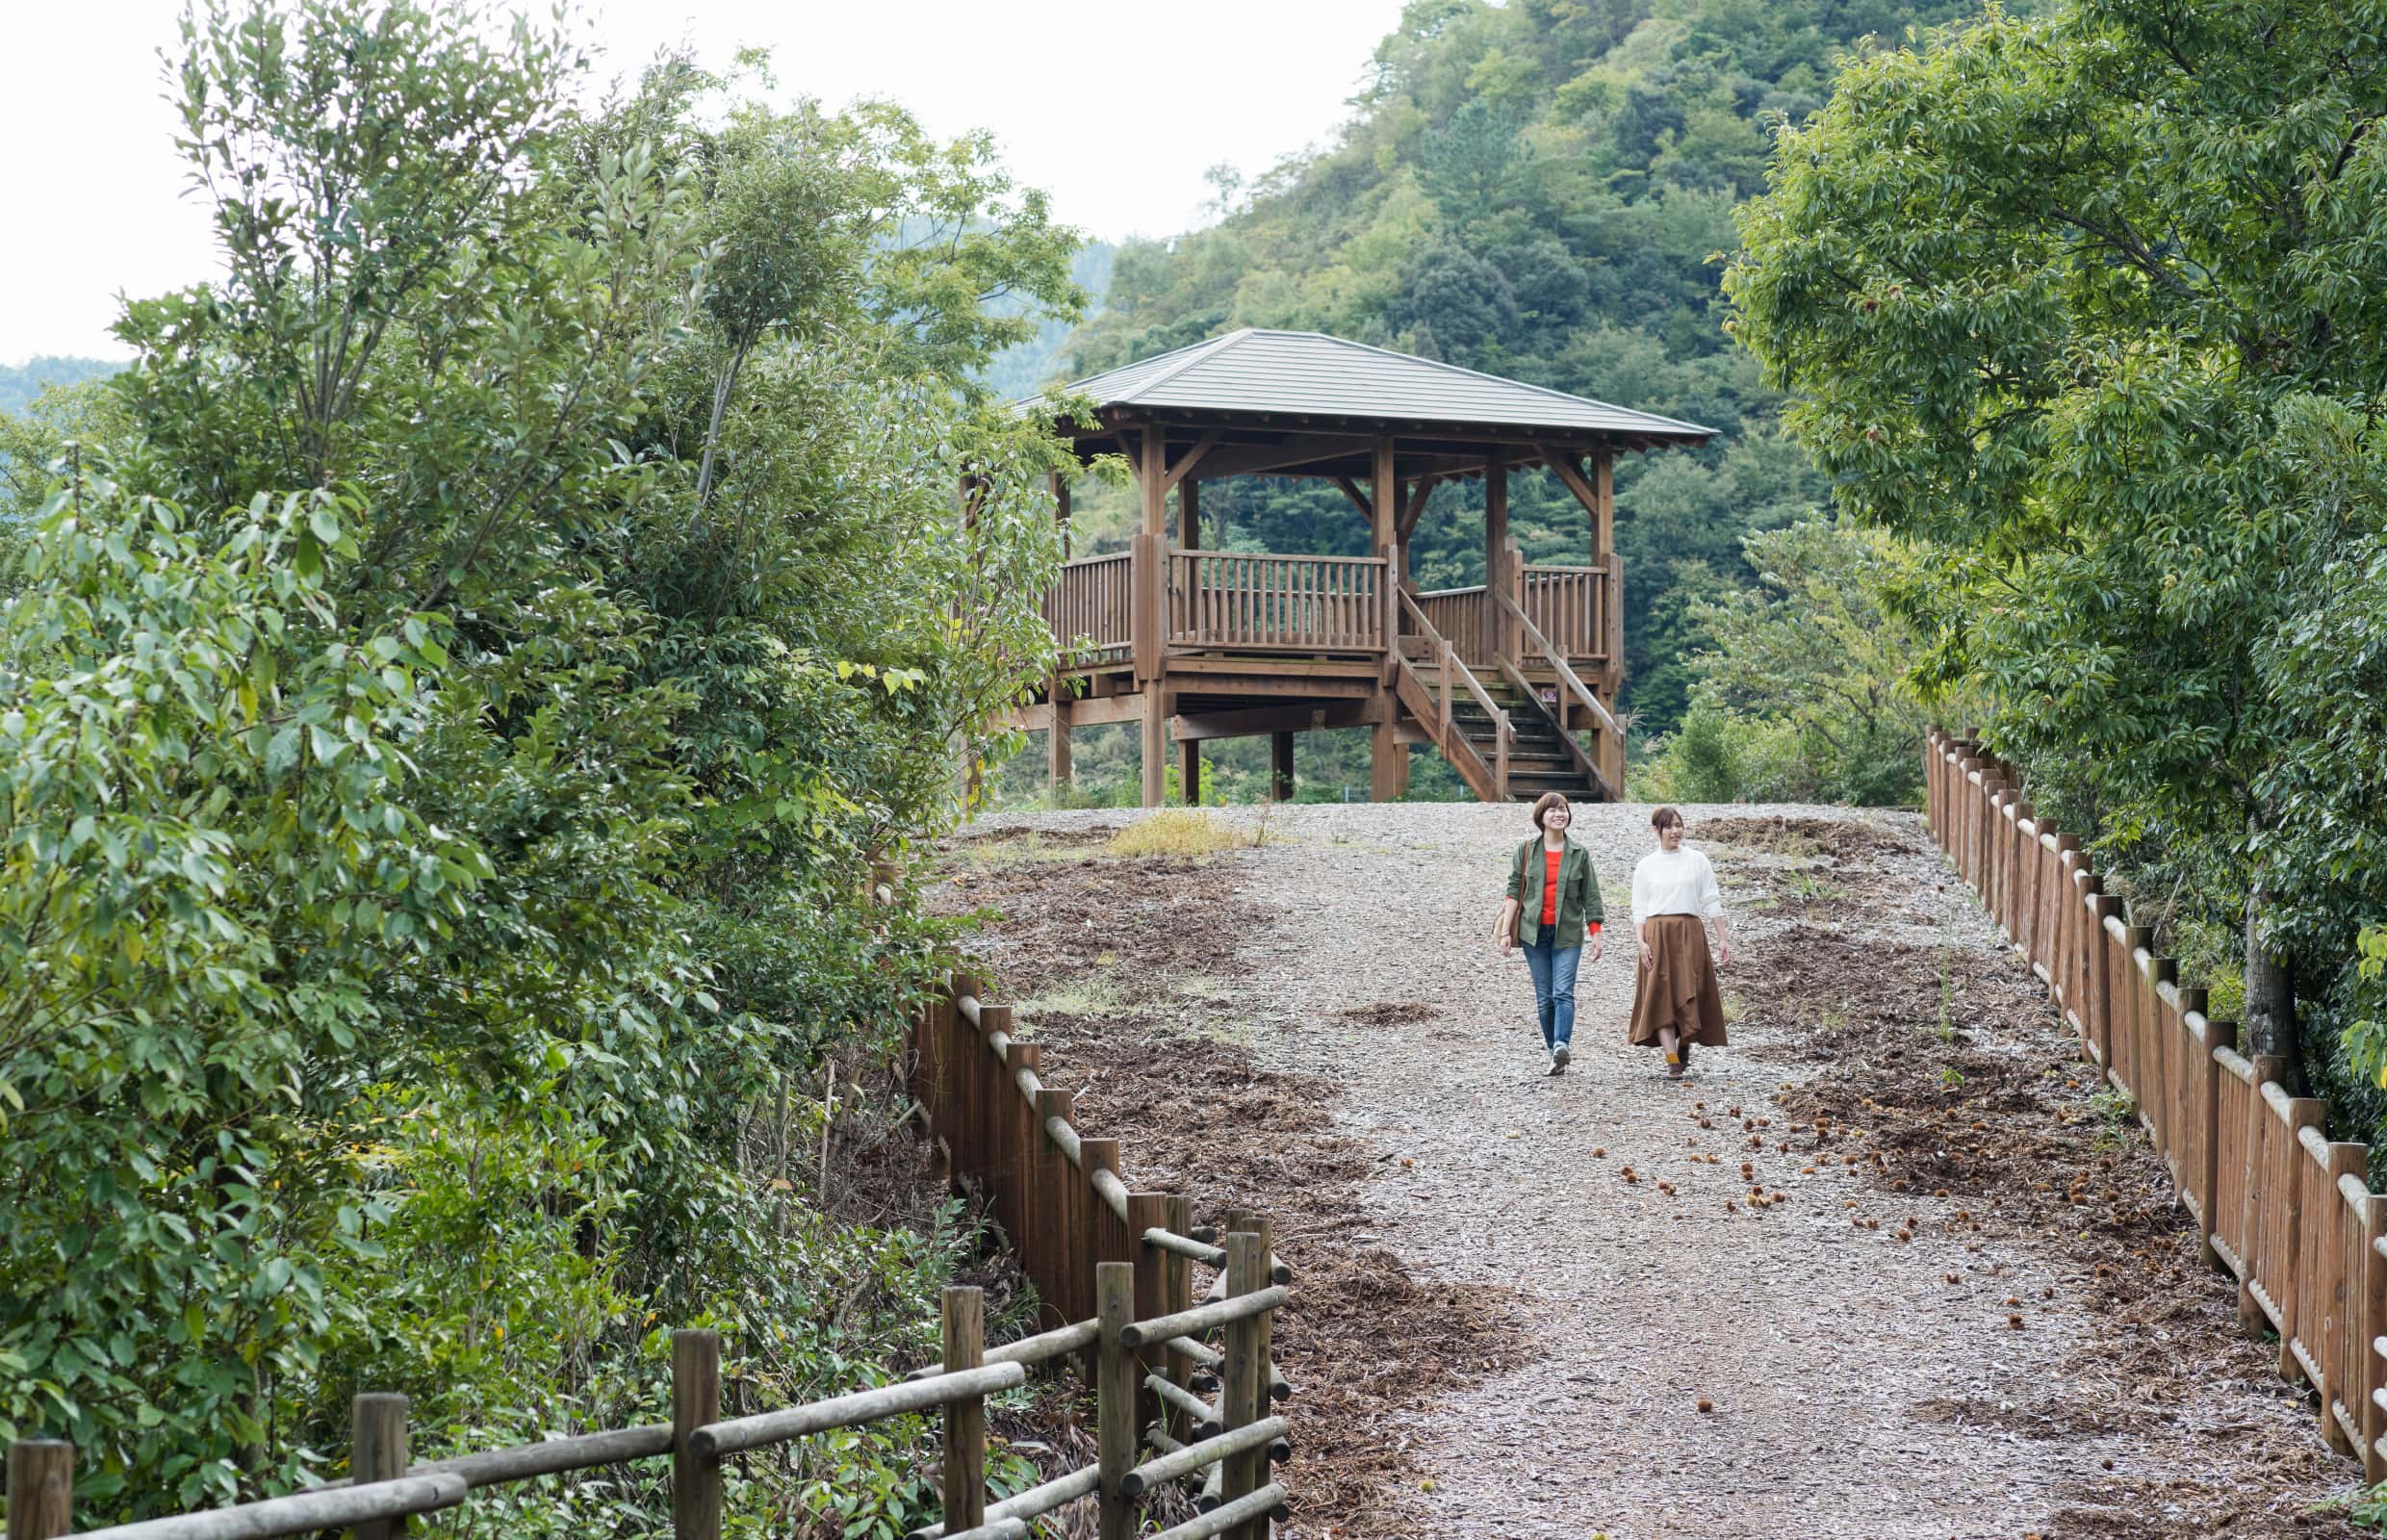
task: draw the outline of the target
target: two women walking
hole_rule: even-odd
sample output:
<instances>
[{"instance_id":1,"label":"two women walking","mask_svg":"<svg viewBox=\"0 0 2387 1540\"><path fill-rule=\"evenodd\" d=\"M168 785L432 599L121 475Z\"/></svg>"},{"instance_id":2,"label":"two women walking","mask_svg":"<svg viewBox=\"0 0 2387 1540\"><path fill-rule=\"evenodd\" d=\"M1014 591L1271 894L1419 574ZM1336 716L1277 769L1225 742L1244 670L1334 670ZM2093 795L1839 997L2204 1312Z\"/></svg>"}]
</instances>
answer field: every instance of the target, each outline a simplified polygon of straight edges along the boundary
<instances>
[{"instance_id":1,"label":"two women walking","mask_svg":"<svg viewBox=\"0 0 2387 1540\"><path fill-rule=\"evenodd\" d=\"M1658 846L1637 864L1631 886L1637 948L1636 987L1627 1041L1662 1050L1670 1082L1685 1078L1694 1046L1724 1046L1728 1040L1716 970L1731 961L1732 951L1713 867L1704 853L1682 848L1682 818L1673 808L1658 808L1651 818ZM1504 957L1514 944L1523 948L1533 981L1539 1021L1552 1075L1561 1073L1571 1060L1576 978L1586 941L1595 964L1602 957L1603 904L1588 850L1569 837L1573 810L1562 794L1551 793L1534 804L1531 816L1537 832L1516 850L1508 867L1506 895L1496 923L1496 943ZM1706 926L1715 924L1717 946L1711 955Z\"/></svg>"}]
</instances>

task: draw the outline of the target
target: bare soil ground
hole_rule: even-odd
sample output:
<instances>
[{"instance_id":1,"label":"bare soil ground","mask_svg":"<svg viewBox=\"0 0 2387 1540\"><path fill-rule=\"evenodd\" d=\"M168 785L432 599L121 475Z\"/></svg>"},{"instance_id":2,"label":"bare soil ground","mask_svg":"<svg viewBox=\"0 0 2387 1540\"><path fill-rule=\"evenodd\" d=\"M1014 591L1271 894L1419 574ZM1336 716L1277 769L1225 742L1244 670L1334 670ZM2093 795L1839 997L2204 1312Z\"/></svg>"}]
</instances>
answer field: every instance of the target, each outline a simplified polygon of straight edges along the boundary
<instances>
[{"instance_id":1,"label":"bare soil ground","mask_svg":"<svg viewBox=\"0 0 2387 1540\"><path fill-rule=\"evenodd\" d=\"M1666 1086L1655 1054L1623 1046L1633 972L1629 943L1582 964L1574 1067L1547 1076L1524 967L1487 946L1506 854L1524 834L1520 809L1446 805L1274 808L1263 846L1200 860L1110 859L1101 842L1133 813L1053 813L995 819L947 853L946 906L988 913L977 940L1092 1131L1119 1136L1131 1184L1193 1192L1206 1220L1232 1204L1267 1208L1297 1283L1282 1354L1296 1382L1295 1536L1945 1536L2354 1535L2337 1509L2359 1472L2323 1448L2309 1402L2271 1375L2272 1348L2237 1336L2230 1288L2205 1268L2145 1142L2095 1090L2035 984L1909 816L1827 809L1691 809L1691 839L1714 857L1743 953L1724 974L1733 1046L1701 1054L1692 1086ZM1623 942L1630 865L1647 847L1646 808L1597 807L1579 817Z\"/></svg>"}]
</instances>

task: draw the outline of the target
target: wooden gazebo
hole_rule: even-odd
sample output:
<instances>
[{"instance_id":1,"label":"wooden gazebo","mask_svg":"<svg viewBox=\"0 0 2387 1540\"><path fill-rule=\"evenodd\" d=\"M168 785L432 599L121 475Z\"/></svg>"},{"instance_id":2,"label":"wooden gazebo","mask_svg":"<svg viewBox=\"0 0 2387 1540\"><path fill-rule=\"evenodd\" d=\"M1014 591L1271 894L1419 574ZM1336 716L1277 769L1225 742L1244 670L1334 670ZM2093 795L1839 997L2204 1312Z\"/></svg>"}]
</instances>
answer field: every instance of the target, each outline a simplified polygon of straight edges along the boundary
<instances>
[{"instance_id":1,"label":"wooden gazebo","mask_svg":"<svg viewBox=\"0 0 2387 1540\"><path fill-rule=\"evenodd\" d=\"M1141 488L1141 525L1128 552L1071 560L1045 604L1064 660L1051 687L1018 720L1047 731L1054 781L1067 783L1071 726L1141 722L1143 804L1162 801L1168 740L1181 745L1181 791L1198 796L1198 745L1208 738L1266 734L1274 738L1274 796L1290 797L1295 732L1363 725L1373 729L1372 795L1381 801L1406 789L1406 744L1433 743L1484 801L1524 800L1553 789L1611 800L1624 794L1624 740L1609 710L1622 678L1622 575L1613 548L1612 463L1619 451L1706 443L1711 429L1322 334L1245 329L1079 381L1067 393L1095 402L1095 425L1063 424L1082 458L1124 454ZM1371 523L1370 555L1355 557L1201 551L1197 499L1202 481L1254 475L1329 478ZM1420 593L1409 576L1409 539L1435 485L1478 475L1485 480L1486 584ZM1583 563L1526 566L1507 534L1507 474L1547 466L1587 511Z\"/></svg>"}]
</instances>

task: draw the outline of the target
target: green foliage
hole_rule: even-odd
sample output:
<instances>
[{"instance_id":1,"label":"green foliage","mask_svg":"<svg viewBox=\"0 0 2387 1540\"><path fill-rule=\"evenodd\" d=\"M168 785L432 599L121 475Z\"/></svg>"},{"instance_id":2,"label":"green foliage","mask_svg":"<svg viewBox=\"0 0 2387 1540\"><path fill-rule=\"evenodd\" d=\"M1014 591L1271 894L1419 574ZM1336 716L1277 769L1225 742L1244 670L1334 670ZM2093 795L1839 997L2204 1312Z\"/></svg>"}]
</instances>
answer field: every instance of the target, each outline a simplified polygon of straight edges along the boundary
<instances>
[{"instance_id":1,"label":"green foliage","mask_svg":"<svg viewBox=\"0 0 2387 1540\"><path fill-rule=\"evenodd\" d=\"M1693 604L1693 620L1714 642L1689 662L1698 681L1692 710L1659 760L1666 794L1689 801L1834 801L1868 805L1912 805L1920 795L1920 746L1928 716L1904 676L1921 641L1879 598L1912 582L1912 561L1885 534L1812 519L1743 539L1749 564L1760 574L1757 586Z\"/></svg>"},{"instance_id":2,"label":"green foliage","mask_svg":"<svg viewBox=\"0 0 2387 1540\"><path fill-rule=\"evenodd\" d=\"M2387 23L2378 5L2291 4L2261 13L2075 1L2038 20L1991 12L1910 49L1870 51L1841 75L1825 112L1779 141L1770 191L1743 218L1748 252L1728 278L1740 335L1764 358L1770 383L1799 393L1785 417L1854 515L1928 547L1932 564L1899 603L1928 639L1927 677L1979 681L1998 700L1992 741L2050 779L2051 804L2120 860L2194 875L2186 902L2221 925L2249 914L2248 1022L2259 1043L2296 1049L2280 990L2256 988L2255 960L2286 959L2306 999L2331 994L2362 922L2381 912L2374 707L2380 606L2366 588L2382 536L2381 442L2371 425L2387 350L2387 244L2378 240L2387 154L2371 129L2387 98L2387 64L2336 44Z\"/></svg>"},{"instance_id":3,"label":"green foliage","mask_svg":"<svg viewBox=\"0 0 2387 1540\"><path fill-rule=\"evenodd\" d=\"M1689 600L1750 581L1738 537L1812 512L1826 483L1773 425L1780 394L1717 328L1718 258L1734 247L1733 205L1761 187L1771 123L1815 110L1838 53L1867 32L1892 33L1969 9L1953 3L1705 0L1659 8L1635 0L1416 0L1376 52L1373 78L1334 147L1282 164L1246 190L1223 178L1221 220L1166 243L1131 243L1118 250L1104 311L1074 342L1084 371L1107 368L1243 325L1318 329L1705 424L1721 435L1707 451L1627 457L1619 469L1617 544L1628 580L1626 704L1651 731L1672 729L1687 706L1692 680L1681 661L1707 641ZM1334 488L1240 477L1205 487L1206 541L1229 549L1356 553L1366 530ZM1439 490L1413 538L1413 567L1426 589L1482 581L1480 486ZM1517 477L1510 526L1528 561L1588 559L1586 516L1553 478ZM1098 500L1080 508L1080 534L1101 537L1106 510Z\"/></svg>"},{"instance_id":4,"label":"green foliage","mask_svg":"<svg viewBox=\"0 0 2387 1540\"><path fill-rule=\"evenodd\" d=\"M74 1437L84 1524L280 1490L343 1464L346 1398L359 1387L410 1393L419 1456L660 1416L669 1327L721 1325L737 1377L772 1403L854 1385L894 1351L932 1352L933 1296L970 1240L947 1214L919 1232L834 1224L754 1168L818 1109L779 1115L831 1051L886 1052L941 940L905 895L891 913L864 907L864 862L951 824L988 718L1052 663L1039 597L1059 556L1042 481L1057 452L974 383L997 352L1077 307L1068 240L973 140L937 145L896 111L787 111L671 59L599 111L570 105L581 54L560 23L486 26L457 3L226 3L191 14L179 71L184 148L213 200L225 278L129 307L119 331L141 359L108 387L9 424L22 583L0 591L0 1433ZM919 1512L915 1423L824 1440L795 1472L766 1466L732 1490L737 1527L895 1533ZM488 1511L511 1532L653 1527L666 1494L641 1476L605 1495L523 1491ZM966 528L952 517L962 474L987 478Z\"/></svg>"}]
</instances>

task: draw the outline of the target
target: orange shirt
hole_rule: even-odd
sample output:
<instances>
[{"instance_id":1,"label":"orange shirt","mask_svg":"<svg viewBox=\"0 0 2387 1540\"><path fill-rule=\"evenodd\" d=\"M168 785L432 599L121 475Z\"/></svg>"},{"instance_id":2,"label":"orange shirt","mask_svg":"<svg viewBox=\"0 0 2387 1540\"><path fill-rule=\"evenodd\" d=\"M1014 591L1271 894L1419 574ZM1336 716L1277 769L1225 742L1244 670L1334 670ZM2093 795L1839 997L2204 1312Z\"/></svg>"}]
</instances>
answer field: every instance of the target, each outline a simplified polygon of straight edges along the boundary
<instances>
[{"instance_id":1,"label":"orange shirt","mask_svg":"<svg viewBox=\"0 0 2387 1540\"><path fill-rule=\"evenodd\" d=\"M1543 904L1539 923L1546 928L1554 928L1556 921L1556 908L1558 899L1559 872L1563 850L1553 850L1545 848L1546 868Z\"/></svg>"}]
</instances>

